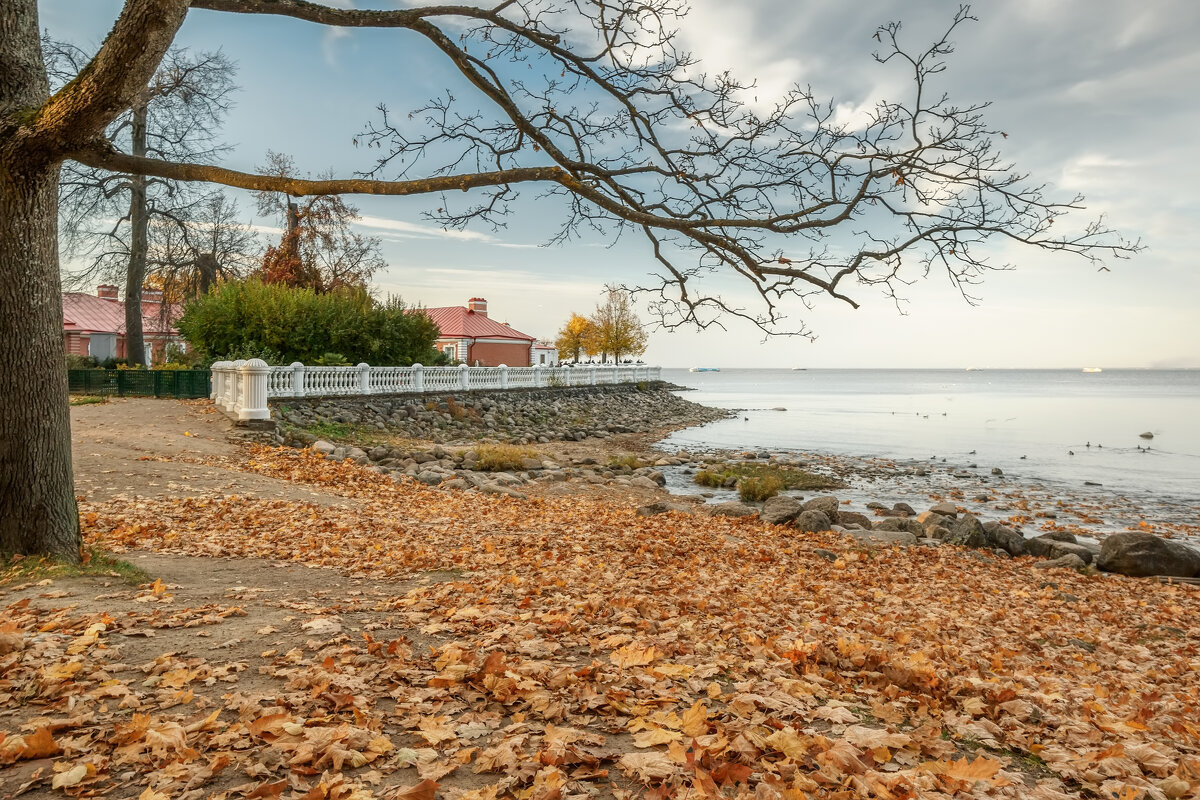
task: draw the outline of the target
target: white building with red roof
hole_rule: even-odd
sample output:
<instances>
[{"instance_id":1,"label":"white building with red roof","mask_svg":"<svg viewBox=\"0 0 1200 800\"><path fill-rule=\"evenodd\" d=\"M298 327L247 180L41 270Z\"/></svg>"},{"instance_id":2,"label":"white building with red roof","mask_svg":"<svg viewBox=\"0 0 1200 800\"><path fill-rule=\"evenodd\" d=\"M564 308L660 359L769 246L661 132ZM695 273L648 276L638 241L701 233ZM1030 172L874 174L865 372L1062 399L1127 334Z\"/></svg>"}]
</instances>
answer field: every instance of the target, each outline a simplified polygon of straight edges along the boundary
<instances>
[{"instance_id":1,"label":"white building with red roof","mask_svg":"<svg viewBox=\"0 0 1200 800\"><path fill-rule=\"evenodd\" d=\"M506 366L522 367L532 365L531 350L536 338L488 317L486 298L470 298L466 307L445 307L424 309L440 329L436 346L453 360L473 366Z\"/></svg>"},{"instance_id":2,"label":"white building with red roof","mask_svg":"<svg viewBox=\"0 0 1200 800\"><path fill-rule=\"evenodd\" d=\"M106 284L98 287L95 295L78 292L67 292L62 295L65 353L93 357L101 361L110 358L126 358L124 303L118 299L117 286ZM143 331L147 364L164 361L167 346L174 343L183 345L184 341L173 324L183 311L178 305L164 304L161 290L144 289L142 301Z\"/></svg>"}]
</instances>

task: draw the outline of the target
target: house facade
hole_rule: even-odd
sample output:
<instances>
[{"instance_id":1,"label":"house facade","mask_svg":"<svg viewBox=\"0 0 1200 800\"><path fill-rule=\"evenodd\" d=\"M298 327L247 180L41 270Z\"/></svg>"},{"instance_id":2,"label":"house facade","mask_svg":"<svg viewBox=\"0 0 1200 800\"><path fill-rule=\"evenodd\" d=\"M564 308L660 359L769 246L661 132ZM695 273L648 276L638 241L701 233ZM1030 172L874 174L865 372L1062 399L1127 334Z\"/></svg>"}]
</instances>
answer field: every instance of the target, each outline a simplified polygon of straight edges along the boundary
<instances>
[{"instance_id":1,"label":"house facade","mask_svg":"<svg viewBox=\"0 0 1200 800\"><path fill-rule=\"evenodd\" d=\"M558 349L552 343L544 341L536 341L532 348L531 355L531 364L535 366L559 366L559 358Z\"/></svg>"},{"instance_id":2,"label":"house facade","mask_svg":"<svg viewBox=\"0 0 1200 800\"><path fill-rule=\"evenodd\" d=\"M440 329L436 347L453 360L473 366L532 366L531 351L536 339L489 317L486 298L470 298L466 307L445 307L424 309Z\"/></svg>"},{"instance_id":3,"label":"house facade","mask_svg":"<svg viewBox=\"0 0 1200 800\"><path fill-rule=\"evenodd\" d=\"M67 354L92 357L100 361L112 358L126 358L125 323L125 306L118 297L118 288L110 284L99 285L95 295L79 292L63 292L62 299L64 323L64 347ZM144 289L142 303L143 329L146 363L164 362L169 344L186 345L172 323L182 314L178 305L164 304L161 290Z\"/></svg>"}]
</instances>

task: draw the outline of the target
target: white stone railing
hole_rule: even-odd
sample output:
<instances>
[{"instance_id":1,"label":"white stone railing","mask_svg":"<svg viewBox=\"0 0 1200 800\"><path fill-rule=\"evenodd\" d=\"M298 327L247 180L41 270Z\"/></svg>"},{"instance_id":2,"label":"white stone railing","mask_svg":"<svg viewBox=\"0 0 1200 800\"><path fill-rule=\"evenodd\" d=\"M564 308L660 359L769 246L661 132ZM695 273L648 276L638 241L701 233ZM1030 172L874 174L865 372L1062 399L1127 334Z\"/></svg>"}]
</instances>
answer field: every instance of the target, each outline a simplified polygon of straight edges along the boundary
<instances>
[{"instance_id":1,"label":"white stone railing","mask_svg":"<svg viewBox=\"0 0 1200 800\"><path fill-rule=\"evenodd\" d=\"M259 358L246 361L223 361L212 364L212 398L215 404L239 421L270 420L268 399L340 396L354 396L532 388L551 388L658 381L662 368L639 365L532 367L467 367L425 367L419 364L408 367L371 367L365 363L352 367L317 367L295 363L286 367L271 367Z\"/></svg>"}]
</instances>

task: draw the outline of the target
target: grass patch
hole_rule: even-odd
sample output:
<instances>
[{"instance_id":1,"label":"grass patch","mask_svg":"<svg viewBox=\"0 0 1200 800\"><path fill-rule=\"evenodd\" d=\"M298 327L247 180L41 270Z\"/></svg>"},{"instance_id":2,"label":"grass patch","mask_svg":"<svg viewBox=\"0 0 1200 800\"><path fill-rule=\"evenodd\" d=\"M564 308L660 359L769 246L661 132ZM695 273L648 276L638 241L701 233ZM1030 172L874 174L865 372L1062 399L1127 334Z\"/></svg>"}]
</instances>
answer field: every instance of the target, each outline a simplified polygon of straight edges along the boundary
<instances>
[{"instance_id":1,"label":"grass patch","mask_svg":"<svg viewBox=\"0 0 1200 800\"><path fill-rule=\"evenodd\" d=\"M307 432L321 439L336 441L363 441L379 432L360 425L353 424L319 421L303 428Z\"/></svg>"},{"instance_id":2,"label":"grass patch","mask_svg":"<svg viewBox=\"0 0 1200 800\"><path fill-rule=\"evenodd\" d=\"M540 454L531 448L505 444L491 444L476 446L475 451L478 456L477 466L480 471L497 472L523 469L523 458L537 458Z\"/></svg>"},{"instance_id":3,"label":"grass patch","mask_svg":"<svg viewBox=\"0 0 1200 800\"><path fill-rule=\"evenodd\" d=\"M143 570L128 562L117 559L99 548L91 548L84 551L82 562L78 564L70 563L50 556L24 556L16 555L0 556L0 585L48 579L79 577L108 577L117 579L126 584L137 585L149 582L151 577Z\"/></svg>"},{"instance_id":4,"label":"grass patch","mask_svg":"<svg viewBox=\"0 0 1200 800\"><path fill-rule=\"evenodd\" d=\"M626 468L633 470L639 469L642 465L641 461L635 456L631 454L623 454L623 455L611 457L608 462L608 466L613 469Z\"/></svg>"},{"instance_id":5,"label":"grass patch","mask_svg":"<svg viewBox=\"0 0 1200 800\"><path fill-rule=\"evenodd\" d=\"M753 492L760 492L778 484L774 493L786 490L810 491L837 488L844 484L833 478L808 472L795 467L760 464L742 462L735 464L725 465L719 469L702 470L696 473L693 480L699 485L712 488L720 488L731 478L736 481L740 491L741 486L750 481Z\"/></svg>"},{"instance_id":6,"label":"grass patch","mask_svg":"<svg viewBox=\"0 0 1200 800\"><path fill-rule=\"evenodd\" d=\"M106 404L108 400L107 396L84 395L74 395L70 397L69 406L78 406L96 404Z\"/></svg>"},{"instance_id":7,"label":"grass patch","mask_svg":"<svg viewBox=\"0 0 1200 800\"><path fill-rule=\"evenodd\" d=\"M740 499L746 502L760 502L777 495L783 488L783 481L776 476L769 475L762 477L751 477L740 479L737 486Z\"/></svg>"}]
</instances>

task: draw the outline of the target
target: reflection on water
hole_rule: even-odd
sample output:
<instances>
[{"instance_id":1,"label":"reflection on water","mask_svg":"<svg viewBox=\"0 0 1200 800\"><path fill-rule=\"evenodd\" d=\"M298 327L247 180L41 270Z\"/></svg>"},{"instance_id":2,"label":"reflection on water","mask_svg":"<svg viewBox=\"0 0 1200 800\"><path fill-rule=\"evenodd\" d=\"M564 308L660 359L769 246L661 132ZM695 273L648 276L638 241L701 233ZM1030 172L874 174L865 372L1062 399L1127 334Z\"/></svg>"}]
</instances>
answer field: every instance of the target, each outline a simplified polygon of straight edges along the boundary
<instances>
[{"instance_id":1,"label":"reflection on water","mask_svg":"<svg viewBox=\"0 0 1200 800\"><path fill-rule=\"evenodd\" d=\"M1001 468L1005 474L1070 486L1098 483L1110 491L1200 505L1200 371L1106 371L1102 373L1034 370L962 371L938 370L730 370L714 373L690 373L685 370L664 370L663 379L698 390L684 394L690 400L718 407L742 409L735 418L678 432L667 439L664 446L681 448L776 449L819 451L849 455L975 463L982 469ZM1154 439L1139 438L1142 432L1154 433Z\"/></svg>"}]
</instances>

